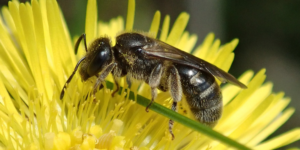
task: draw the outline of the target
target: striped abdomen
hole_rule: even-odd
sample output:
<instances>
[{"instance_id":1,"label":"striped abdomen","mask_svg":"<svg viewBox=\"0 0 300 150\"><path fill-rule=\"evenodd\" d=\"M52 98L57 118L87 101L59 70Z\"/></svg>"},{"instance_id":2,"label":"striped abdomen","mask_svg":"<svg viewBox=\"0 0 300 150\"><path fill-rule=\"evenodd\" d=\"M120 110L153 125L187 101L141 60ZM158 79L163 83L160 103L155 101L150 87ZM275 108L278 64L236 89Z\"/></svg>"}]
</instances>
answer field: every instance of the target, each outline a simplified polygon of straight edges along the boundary
<instances>
[{"instance_id":1,"label":"striped abdomen","mask_svg":"<svg viewBox=\"0 0 300 150\"><path fill-rule=\"evenodd\" d=\"M219 86L212 75L203 71L198 70L193 68L181 65L175 65L180 75L182 88L184 94L192 112L197 120L202 123L212 127L216 125L217 122L221 116L222 112L222 95Z\"/></svg>"}]
</instances>

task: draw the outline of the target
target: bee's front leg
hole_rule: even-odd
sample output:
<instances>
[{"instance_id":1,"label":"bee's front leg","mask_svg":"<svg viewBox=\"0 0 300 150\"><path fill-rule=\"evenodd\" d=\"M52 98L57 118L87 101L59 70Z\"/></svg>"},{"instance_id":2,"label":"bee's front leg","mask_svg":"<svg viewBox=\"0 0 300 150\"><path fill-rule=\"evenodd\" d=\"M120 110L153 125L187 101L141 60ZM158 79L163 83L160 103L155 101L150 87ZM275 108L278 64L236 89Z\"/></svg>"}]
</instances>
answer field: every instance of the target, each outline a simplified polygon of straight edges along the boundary
<instances>
[{"instance_id":1,"label":"bee's front leg","mask_svg":"<svg viewBox=\"0 0 300 150\"><path fill-rule=\"evenodd\" d=\"M180 79L180 76L177 69L173 66L170 69L170 74L168 80L168 86L170 90L171 97L173 98L173 102L171 108L173 111L177 112L177 102L181 101L182 97L182 87ZM172 141L175 137L172 130L173 128L174 121L170 119L169 122L169 131L172 136Z\"/></svg>"},{"instance_id":2,"label":"bee's front leg","mask_svg":"<svg viewBox=\"0 0 300 150\"><path fill-rule=\"evenodd\" d=\"M116 65L116 63L112 63L110 64L102 71L101 72L98 76L98 77L95 84L93 88L93 92L92 95L95 102L96 97L95 96L95 95L99 86L105 81L105 79L108 75L114 68Z\"/></svg>"},{"instance_id":3,"label":"bee's front leg","mask_svg":"<svg viewBox=\"0 0 300 150\"><path fill-rule=\"evenodd\" d=\"M146 108L147 113L150 110L148 110L149 108L152 104L154 100L157 96L157 88L160 83L161 77L162 77L163 69L164 68L162 64L159 64L155 66L150 75L149 80L149 85L151 88L151 94L152 98L151 101Z\"/></svg>"}]
</instances>

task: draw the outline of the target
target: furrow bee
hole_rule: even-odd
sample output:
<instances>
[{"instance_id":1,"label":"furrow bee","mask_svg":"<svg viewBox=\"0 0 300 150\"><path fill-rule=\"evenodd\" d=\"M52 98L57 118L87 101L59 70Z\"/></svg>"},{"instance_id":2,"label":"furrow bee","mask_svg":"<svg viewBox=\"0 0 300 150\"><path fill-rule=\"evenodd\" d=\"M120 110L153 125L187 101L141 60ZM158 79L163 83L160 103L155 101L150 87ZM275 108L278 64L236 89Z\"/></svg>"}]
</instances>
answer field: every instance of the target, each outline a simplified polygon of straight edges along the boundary
<instances>
[{"instance_id":1,"label":"furrow bee","mask_svg":"<svg viewBox=\"0 0 300 150\"><path fill-rule=\"evenodd\" d=\"M146 108L146 112L157 96L157 89L165 92L169 91L173 100L171 108L173 111L177 111L177 102L181 101L183 94L186 99L191 111L197 120L202 123L211 127L215 126L222 113L222 94L220 88L215 79L215 77L222 82L228 82L242 88L247 88L244 84L240 82L233 76L210 63L178 49L168 44L140 33L132 32L127 32L116 37L116 42L115 47L111 45L109 38L103 37L94 40L87 49L85 34L81 35L75 45L75 52L76 54L80 43L83 38L86 51L86 55L80 59L71 75L64 86L61 92L60 99L64 97L64 92L78 68L81 77L84 82L95 75L97 78L92 93L93 97L109 73L113 75L116 87L112 94L113 95L118 91L120 87L117 79L126 75L132 78L146 82L151 88L151 102ZM173 125L173 121L169 120L169 131L174 140L174 135L172 131Z\"/></svg>"}]
</instances>

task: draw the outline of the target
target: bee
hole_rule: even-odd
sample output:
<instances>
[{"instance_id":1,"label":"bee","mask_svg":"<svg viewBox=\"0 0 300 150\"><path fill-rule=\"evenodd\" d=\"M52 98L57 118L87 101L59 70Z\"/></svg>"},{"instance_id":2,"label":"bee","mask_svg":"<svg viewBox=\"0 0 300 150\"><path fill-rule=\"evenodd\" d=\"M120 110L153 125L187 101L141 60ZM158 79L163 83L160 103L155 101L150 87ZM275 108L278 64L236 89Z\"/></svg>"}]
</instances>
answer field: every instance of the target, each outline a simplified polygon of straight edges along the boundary
<instances>
[{"instance_id":1,"label":"bee","mask_svg":"<svg viewBox=\"0 0 300 150\"><path fill-rule=\"evenodd\" d=\"M71 80L78 68L82 80L85 81L95 75L97 78L93 88L92 95L94 98L98 88L104 83L107 74L112 73L116 87L112 94L112 96L119 90L120 86L117 79L126 75L131 79L136 79L146 82L151 88L151 94L152 98L150 104L145 108L148 113L148 109L157 97L157 89L165 92L169 91L173 100L171 108L173 111L177 111L177 103L181 100L184 95L192 113L199 122L211 127L215 126L222 113L222 95L220 87L216 81L215 77L222 82L228 82L242 88L247 88L244 84L238 81L235 77L212 64L161 41L136 32L127 32L116 37L116 42L115 46L111 46L109 38L103 37L94 40L87 49L85 34L81 35L75 45L75 53L77 53L79 44L83 38L86 55L79 60L73 72L65 84L61 92L60 99L62 99L67 85ZM174 121L169 119L169 131L174 140L174 135L172 131Z\"/></svg>"}]
</instances>

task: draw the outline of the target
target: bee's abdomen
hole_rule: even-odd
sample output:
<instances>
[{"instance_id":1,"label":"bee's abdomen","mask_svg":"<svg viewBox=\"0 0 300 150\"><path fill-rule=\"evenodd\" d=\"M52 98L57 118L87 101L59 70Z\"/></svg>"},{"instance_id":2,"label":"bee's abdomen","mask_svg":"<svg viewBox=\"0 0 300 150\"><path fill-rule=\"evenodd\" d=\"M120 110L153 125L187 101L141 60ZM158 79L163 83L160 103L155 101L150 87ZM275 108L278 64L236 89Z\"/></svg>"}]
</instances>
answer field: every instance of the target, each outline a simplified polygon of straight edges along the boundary
<instances>
[{"instance_id":1,"label":"bee's abdomen","mask_svg":"<svg viewBox=\"0 0 300 150\"><path fill-rule=\"evenodd\" d=\"M187 91L192 91L195 93L193 94L185 94L186 96L187 101L190 107L191 111L194 115L197 120L209 126L214 127L217 122L221 116L222 112L222 95L220 91L220 89L216 82L213 82L209 87L205 89L203 87L202 92L198 92L197 88L192 89ZM198 85L198 89L201 89L201 85Z\"/></svg>"},{"instance_id":2,"label":"bee's abdomen","mask_svg":"<svg viewBox=\"0 0 300 150\"><path fill-rule=\"evenodd\" d=\"M216 83L215 79L211 74L187 67L177 66L177 68L181 78L183 92L189 105L191 111L194 115L197 120L202 123L212 127L215 125L221 116L222 112L222 96L219 85Z\"/></svg>"}]
</instances>

